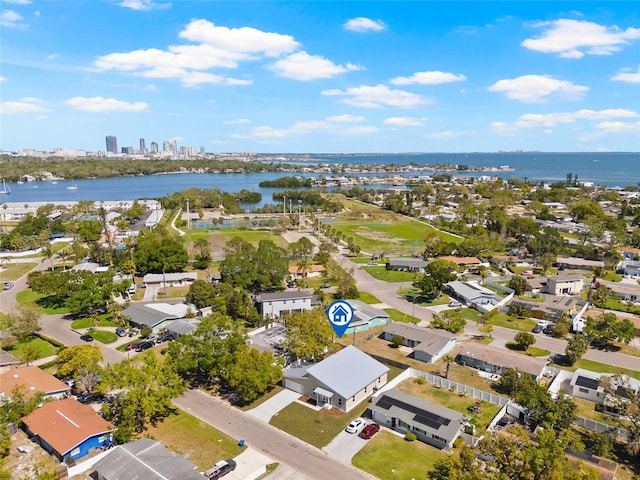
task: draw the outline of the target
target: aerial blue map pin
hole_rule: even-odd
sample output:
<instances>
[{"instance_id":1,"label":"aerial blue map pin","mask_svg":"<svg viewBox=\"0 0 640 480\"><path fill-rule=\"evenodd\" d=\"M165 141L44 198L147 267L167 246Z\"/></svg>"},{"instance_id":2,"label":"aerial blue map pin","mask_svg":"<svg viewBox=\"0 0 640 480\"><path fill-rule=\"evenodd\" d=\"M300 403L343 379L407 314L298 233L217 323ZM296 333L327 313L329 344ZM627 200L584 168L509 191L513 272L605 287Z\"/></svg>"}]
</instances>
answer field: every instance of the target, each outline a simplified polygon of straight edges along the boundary
<instances>
[{"instance_id":1,"label":"aerial blue map pin","mask_svg":"<svg viewBox=\"0 0 640 480\"><path fill-rule=\"evenodd\" d=\"M339 300L332 303L326 310L326 314L329 321L338 337L341 338L349 326L354 316L354 311L352 306L347 301Z\"/></svg>"}]
</instances>

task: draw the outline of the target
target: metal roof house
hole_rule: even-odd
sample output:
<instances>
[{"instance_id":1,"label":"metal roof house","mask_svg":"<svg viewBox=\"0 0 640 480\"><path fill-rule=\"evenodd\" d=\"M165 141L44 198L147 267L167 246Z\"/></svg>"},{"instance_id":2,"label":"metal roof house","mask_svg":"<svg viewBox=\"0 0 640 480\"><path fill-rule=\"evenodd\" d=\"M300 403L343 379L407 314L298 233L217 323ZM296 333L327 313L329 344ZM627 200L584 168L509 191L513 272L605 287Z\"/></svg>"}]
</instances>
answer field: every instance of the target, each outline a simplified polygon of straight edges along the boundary
<instances>
[{"instance_id":1,"label":"metal roof house","mask_svg":"<svg viewBox=\"0 0 640 480\"><path fill-rule=\"evenodd\" d=\"M455 280L445 284L446 289L445 290L468 306L479 305L485 305L489 304L494 305L501 301L501 297L494 292L480 285L476 282L464 282Z\"/></svg>"},{"instance_id":2,"label":"metal roof house","mask_svg":"<svg viewBox=\"0 0 640 480\"><path fill-rule=\"evenodd\" d=\"M182 310L157 308L163 304L148 304L143 305L137 304L133 304L124 310L123 314L129 316L131 325L141 329L146 327L150 328L154 331L158 331L167 326L170 321L184 317L185 313ZM178 305L180 308L185 305ZM168 306L170 304L164 304Z\"/></svg>"},{"instance_id":3,"label":"metal roof house","mask_svg":"<svg viewBox=\"0 0 640 480\"><path fill-rule=\"evenodd\" d=\"M263 318L278 318L285 314L298 312L312 309L312 293L302 290L287 290L289 291L270 292L258 294L256 298L258 309L262 314Z\"/></svg>"},{"instance_id":4,"label":"metal roof house","mask_svg":"<svg viewBox=\"0 0 640 480\"><path fill-rule=\"evenodd\" d=\"M335 408L345 413L386 384L389 368L353 346L348 346L335 354L318 363L312 365L289 370L284 373L284 387L316 400L317 405L327 408Z\"/></svg>"},{"instance_id":5,"label":"metal roof house","mask_svg":"<svg viewBox=\"0 0 640 480\"><path fill-rule=\"evenodd\" d=\"M175 273L156 274L148 273L143 278L143 282L149 287L155 287L159 288L168 287L173 287L186 286L190 285L198 279L198 275L197 272L173 272Z\"/></svg>"},{"instance_id":6,"label":"metal roof house","mask_svg":"<svg viewBox=\"0 0 640 480\"><path fill-rule=\"evenodd\" d=\"M456 344L456 336L444 330L421 327L411 324L400 322L392 322L383 330L382 337L391 343L396 335L403 339L402 345L413 348L413 355L415 359L430 363L435 362L454 348Z\"/></svg>"},{"instance_id":7,"label":"metal roof house","mask_svg":"<svg viewBox=\"0 0 640 480\"><path fill-rule=\"evenodd\" d=\"M399 257L395 258L389 258L389 260L386 264L386 270L392 270L414 272L424 272L426 265L427 267L428 262L422 259L416 258L402 258Z\"/></svg>"},{"instance_id":8,"label":"metal roof house","mask_svg":"<svg viewBox=\"0 0 640 480\"><path fill-rule=\"evenodd\" d=\"M113 426L96 413L90 406L82 404L73 398L68 398L45 404L30 414L22 418L27 434L31 437L35 437L39 444L48 452L62 462L73 460L86 456L94 450L109 445L112 439Z\"/></svg>"},{"instance_id":9,"label":"metal roof house","mask_svg":"<svg viewBox=\"0 0 640 480\"><path fill-rule=\"evenodd\" d=\"M183 457L171 452L158 442L147 438L143 438L114 448L105 456L95 463L93 467L97 474L97 480L125 480L129 479L152 480L178 479L183 480L203 480L204 476L196 470L196 466Z\"/></svg>"},{"instance_id":10,"label":"metal roof house","mask_svg":"<svg viewBox=\"0 0 640 480\"><path fill-rule=\"evenodd\" d=\"M441 449L452 446L455 440L459 436L466 421L463 414L445 407L395 389L390 389L373 398L370 408L373 420L396 431L403 433L413 432L417 439Z\"/></svg>"}]
</instances>

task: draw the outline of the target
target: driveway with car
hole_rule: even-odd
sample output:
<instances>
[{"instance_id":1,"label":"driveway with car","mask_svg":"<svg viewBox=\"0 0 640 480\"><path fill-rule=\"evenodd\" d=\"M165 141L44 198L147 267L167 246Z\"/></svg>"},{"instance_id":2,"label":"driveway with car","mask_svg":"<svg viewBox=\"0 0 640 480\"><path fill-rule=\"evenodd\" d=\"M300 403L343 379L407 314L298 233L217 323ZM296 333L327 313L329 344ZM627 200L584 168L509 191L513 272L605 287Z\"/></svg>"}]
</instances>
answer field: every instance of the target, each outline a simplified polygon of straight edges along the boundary
<instances>
[{"instance_id":1,"label":"driveway with car","mask_svg":"<svg viewBox=\"0 0 640 480\"><path fill-rule=\"evenodd\" d=\"M327 453L346 463L351 464L352 458L366 445L369 440L358 437L362 429L360 427L356 433L348 433L347 431L343 430L327 445L322 449Z\"/></svg>"}]
</instances>

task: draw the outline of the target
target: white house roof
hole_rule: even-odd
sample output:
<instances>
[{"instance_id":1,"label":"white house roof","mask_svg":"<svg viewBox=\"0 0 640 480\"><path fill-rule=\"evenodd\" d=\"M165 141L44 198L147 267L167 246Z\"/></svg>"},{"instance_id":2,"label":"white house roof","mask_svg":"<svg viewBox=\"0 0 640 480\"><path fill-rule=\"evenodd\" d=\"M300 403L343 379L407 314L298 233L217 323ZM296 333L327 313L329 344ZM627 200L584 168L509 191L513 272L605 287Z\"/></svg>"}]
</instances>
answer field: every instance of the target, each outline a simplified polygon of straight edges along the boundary
<instances>
[{"instance_id":1,"label":"white house roof","mask_svg":"<svg viewBox=\"0 0 640 480\"><path fill-rule=\"evenodd\" d=\"M273 301L290 300L311 298L312 294L310 292L302 290L299 291L295 290L288 290L290 291L267 292L260 294L256 297L256 302L261 303L267 301Z\"/></svg>"},{"instance_id":2,"label":"white house roof","mask_svg":"<svg viewBox=\"0 0 640 480\"><path fill-rule=\"evenodd\" d=\"M344 398L350 398L381 376L388 372L389 368L353 346L347 346L346 348L307 369L308 375L313 377Z\"/></svg>"},{"instance_id":3,"label":"white house roof","mask_svg":"<svg viewBox=\"0 0 640 480\"><path fill-rule=\"evenodd\" d=\"M144 306L156 311L168 315L183 318L191 311L194 312L193 308L188 305L183 303L176 304L172 304L161 302L156 303L149 303Z\"/></svg>"},{"instance_id":4,"label":"white house roof","mask_svg":"<svg viewBox=\"0 0 640 480\"><path fill-rule=\"evenodd\" d=\"M449 282L445 285L453 290L455 294L463 298L468 301L472 301L478 298L488 298L499 299L498 295L489 289L485 288L474 282L464 282L455 280L455 281Z\"/></svg>"},{"instance_id":5,"label":"white house roof","mask_svg":"<svg viewBox=\"0 0 640 480\"><path fill-rule=\"evenodd\" d=\"M194 281L197 280L197 272L175 272L177 273L153 274L146 274L143 278L143 283L158 283L166 281L168 282L172 282L188 280Z\"/></svg>"}]
</instances>

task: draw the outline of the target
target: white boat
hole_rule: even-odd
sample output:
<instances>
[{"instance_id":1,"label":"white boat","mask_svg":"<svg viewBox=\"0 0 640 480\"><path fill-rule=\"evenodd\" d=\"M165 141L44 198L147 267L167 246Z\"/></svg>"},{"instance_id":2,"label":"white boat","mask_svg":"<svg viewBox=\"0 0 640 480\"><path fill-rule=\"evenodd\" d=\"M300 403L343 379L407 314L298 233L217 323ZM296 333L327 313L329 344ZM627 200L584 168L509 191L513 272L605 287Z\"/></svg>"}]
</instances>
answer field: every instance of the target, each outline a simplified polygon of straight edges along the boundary
<instances>
[{"instance_id":1,"label":"white boat","mask_svg":"<svg viewBox=\"0 0 640 480\"><path fill-rule=\"evenodd\" d=\"M59 183L57 181L53 181L52 180L51 184L55 185Z\"/></svg>"},{"instance_id":2,"label":"white boat","mask_svg":"<svg viewBox=\"0 0 640 480\"><path fill-rule=\"evenodd\" d=\"M74 182L73 184L66 187L67 190L77 190L78 188L76 184Z\"/></svg>"},{"instance_id":3,"label":"white boat","mask_svg":"<svg viewBox=\"0 0 640 480\"><path fill-rule=\"evenodd\" d=\"M11 189L7 186L5 181L6 180L2 179L2 189L0 190L0 194L9 194L11 193Z\"/></svg>"}]
</instances>

